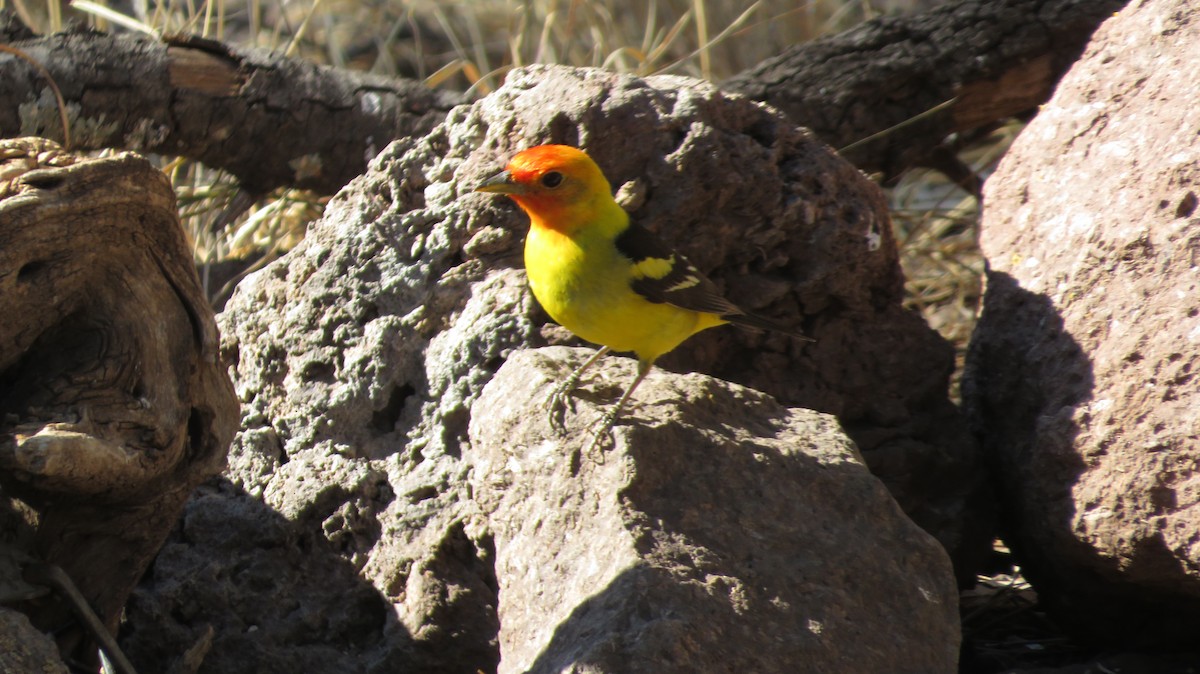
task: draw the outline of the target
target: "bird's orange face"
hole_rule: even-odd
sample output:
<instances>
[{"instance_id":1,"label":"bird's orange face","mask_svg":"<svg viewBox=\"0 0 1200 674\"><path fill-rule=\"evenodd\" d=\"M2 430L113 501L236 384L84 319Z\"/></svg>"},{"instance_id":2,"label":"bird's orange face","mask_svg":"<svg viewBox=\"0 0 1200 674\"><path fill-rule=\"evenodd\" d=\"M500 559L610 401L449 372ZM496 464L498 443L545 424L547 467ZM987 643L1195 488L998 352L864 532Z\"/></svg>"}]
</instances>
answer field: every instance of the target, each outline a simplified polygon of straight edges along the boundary
<instances>
[{"instance_id":1,"label":"bird's orange face","mask_svg":"<svg viewBox=\"0 0 1200 674\"><path fill-rule=\"evenodd\" d=\"M527 149L514 156L503 171L477 187L475 191L503 194L514 200L530 217L533 225L561 229L567 224L578 221L581 213L593 207L597 198L611 198L611 187L599 168L587 154L576 148L560 145L543 145Z\"/></svg>"}]
</instances>

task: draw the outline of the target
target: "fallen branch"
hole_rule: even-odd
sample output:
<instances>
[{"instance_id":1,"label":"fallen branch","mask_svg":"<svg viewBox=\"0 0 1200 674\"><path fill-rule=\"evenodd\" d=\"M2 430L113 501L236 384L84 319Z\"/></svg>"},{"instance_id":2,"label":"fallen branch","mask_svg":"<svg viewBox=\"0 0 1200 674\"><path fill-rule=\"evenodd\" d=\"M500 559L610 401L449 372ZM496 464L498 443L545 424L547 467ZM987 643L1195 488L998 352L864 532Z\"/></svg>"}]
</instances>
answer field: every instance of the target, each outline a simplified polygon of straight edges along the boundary
<instances>
[{"instance_id":1,"label":"fallen branch","mask_svg":"<svg viewBox=\"0 0 1200 674\"><path fill-rule=\"evenodd\" d=\"M184 156L231 172L248 192L257 194L285 185L328 195L365 170L368 160L394 138L425 135L459 99L458 95L429 89L418 82L320 66L259 49L235 49L216 42L194 38L155 40L142 36L74 32L14 41L9 44L36 59L60 86L68 108L76 150L118 148L150 153ZM54 98L47 93L46 77L26 61L0 54L0 136L41 136L61 141L62 131Z\"/></svg>"}]
</instances>

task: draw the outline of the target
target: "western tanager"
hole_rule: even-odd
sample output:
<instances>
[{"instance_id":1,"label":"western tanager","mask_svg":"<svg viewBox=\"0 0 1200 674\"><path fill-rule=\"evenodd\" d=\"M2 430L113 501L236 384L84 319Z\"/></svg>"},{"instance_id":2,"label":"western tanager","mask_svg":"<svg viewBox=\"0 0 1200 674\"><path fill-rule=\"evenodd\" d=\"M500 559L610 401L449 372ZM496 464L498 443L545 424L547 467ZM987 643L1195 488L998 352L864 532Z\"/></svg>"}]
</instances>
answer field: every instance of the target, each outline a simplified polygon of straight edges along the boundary
<instances>
[{"instance_id":1,"label":"western tanager","mask_svg":"<svg viewBox=\"0 0 1200 674\"><path fill-rule=\"evenodd\" d=\"M529 216L531 225L523 253L531 290L551 317L576 335L602 347L557 387L550 404L553 422L585 369L610 350L635 353L639 363L637 376L603 418L591 447L595 447L611 428L623 406L657 359L697 332L726 323L784 332L807 340L799 332L742 310L720 294L716 286L681 255L672 251L657 235L633 221L613 197L611 186L596 163L582 150L562 145L543 145L524 150L513 157L504 170L477 187L476 191L507 195Z\"/></svg>"}]
</instances>

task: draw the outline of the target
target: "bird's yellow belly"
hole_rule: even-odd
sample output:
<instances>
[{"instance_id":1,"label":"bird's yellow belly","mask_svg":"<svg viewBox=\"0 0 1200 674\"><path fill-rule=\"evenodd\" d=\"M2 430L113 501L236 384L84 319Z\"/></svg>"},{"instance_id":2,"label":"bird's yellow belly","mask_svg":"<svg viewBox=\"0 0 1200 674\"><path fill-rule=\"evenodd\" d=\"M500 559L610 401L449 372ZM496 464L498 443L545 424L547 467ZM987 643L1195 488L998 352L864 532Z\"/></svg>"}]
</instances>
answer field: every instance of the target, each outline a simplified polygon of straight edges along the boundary
<instances>
[{"instance_id":1,"label":"bird's yellow belly","mask_svg":"<svg viewBox=\"0 0 1200 674\"><path fill-rule=\"evenodd\" d=\"M609 246L598 244L585 252L588 243L571 240L557 233L532 230L527 241L525 251L527 272L534 295L554 320L585 340L609 347L616 351L635 352L641 360L651 361L670 351L694 333L721 322L713 317L664 303L650 303L630 288L631 263Z\"/></svg>"}]
</instances>

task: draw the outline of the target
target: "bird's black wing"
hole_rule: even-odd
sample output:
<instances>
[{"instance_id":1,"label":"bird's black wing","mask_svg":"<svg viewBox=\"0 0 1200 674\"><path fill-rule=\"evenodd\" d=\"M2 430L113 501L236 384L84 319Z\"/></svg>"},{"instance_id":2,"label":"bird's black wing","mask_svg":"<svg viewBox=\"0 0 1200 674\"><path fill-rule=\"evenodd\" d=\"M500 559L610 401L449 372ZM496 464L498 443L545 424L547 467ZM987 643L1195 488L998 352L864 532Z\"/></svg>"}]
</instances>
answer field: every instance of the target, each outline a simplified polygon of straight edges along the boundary
<instances>
[{"instance_id":1,"label":"bird's black wing","mask_svg":"<svg viewBox=\"0 0 1200 674\"><path fill-rule=\"evenodd\" d=\"M634 262L634 277L630 285L634 291L648 300L657 303L667 303L689 310L722 315L743 313L737 306L722 296L714 284L680 254L673 251L655 233L632 221L628 228L617 237L615 244L619 252Z\"/></svg>"},{"instance_id":2,"label":"bird's black wing","mask_svg":"<svg viewBox=\"0 0 1200 674\"><path fill-rule=\"evenodd\" d=\"M763 317L746 312L724 297L712 282L681 254L673 251L654 233L632 220L627 229L616 238L615 244L619 252L630 259L634 266L634 277L631 282L631 289L651 302L666 303L685 309L719 315L724 320L745 327L779 332L808 340L799 330L785 326Z\"/></svg>"}]
</instances>

